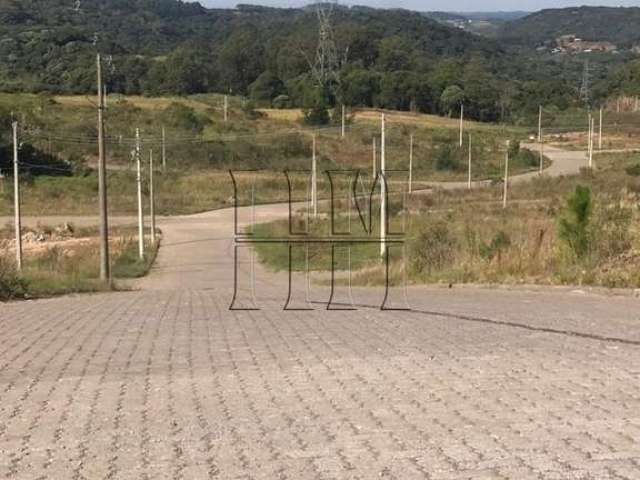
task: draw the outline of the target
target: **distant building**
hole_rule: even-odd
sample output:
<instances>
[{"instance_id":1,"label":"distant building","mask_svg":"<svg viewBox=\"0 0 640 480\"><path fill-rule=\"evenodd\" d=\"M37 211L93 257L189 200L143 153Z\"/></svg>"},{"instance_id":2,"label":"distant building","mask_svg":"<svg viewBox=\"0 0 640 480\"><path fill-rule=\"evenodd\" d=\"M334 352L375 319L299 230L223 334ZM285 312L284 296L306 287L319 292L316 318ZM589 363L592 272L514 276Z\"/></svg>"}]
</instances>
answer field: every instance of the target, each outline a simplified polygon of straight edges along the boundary
<instances>
[{"instance_id":1,"label":"distant building","mask_svg":"<svg viewBox=\"0 0 640 480\"><path fill-rule=\"evenodd\" d=\"M598 52L605 52L609 53L617 51L617 46L610 42L606 41L586 41L573 35L564 35L556 39L557 48L559 52L572 54Z\"/></svg>"}]
</instances>

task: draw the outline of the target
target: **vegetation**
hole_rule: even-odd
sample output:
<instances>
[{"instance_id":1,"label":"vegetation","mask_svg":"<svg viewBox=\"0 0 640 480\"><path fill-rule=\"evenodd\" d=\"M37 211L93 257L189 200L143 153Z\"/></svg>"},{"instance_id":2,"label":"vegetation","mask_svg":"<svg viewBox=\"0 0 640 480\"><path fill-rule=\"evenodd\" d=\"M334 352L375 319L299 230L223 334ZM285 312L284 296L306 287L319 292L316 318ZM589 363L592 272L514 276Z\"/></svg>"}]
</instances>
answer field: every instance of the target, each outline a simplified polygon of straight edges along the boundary
<instances>
[{"instance_id":1,"label":"vegetation","mask_svg":"<svg viewBox=\"0 0 640 480\"><path fill-rule=\"evenodd\" d=\"M502 39L534 46L550 42L563 35L572 34L587 41L609 41L622 47L629 47L640 43L640 34L635 26L640 22L640 8L636 7L625 8L619 7L575 7L573 8L551 9L543 10L513 21L503 25L499 35ZM610 27L615 24L615 28Z\"/></svg>"},{"instance_id":2,"label":"vegetation","mask_svg":"<svg viewBox=\"0 0 640 480\"><path fill-rule=\"evenodd\" d=\"M640 231L635 227L639 219L640 179L625 172L629 166L638 163L638 154L598 154L596 172L586 172L574 177L549 178L544 175L530 183L514 184L511 189L509 207L503 211L500 199L501 186L493 186L471 191L435 191L429 195L420 194L412 196L405 208L398 204L392 206L391 229L397 231L406 225L406 238L409 244L407 270L411 283L508 283L594 285L609 287L640 287L637 263L640 258ZM354 245L351 258L358 258L354 282L379 285L384 279L384 270L379 263L377 249L372 251L370 246ZM286 268L286 252L268 252L277 247L259 246L260 258L273 268ZM259 226L265 235L287 236L286 222ZM403 270L397 258L390 269L398 282ZM311 228L329 235L321 223ZM316 264L317 269L326 270L328 265L326 261ZM314 251L312 258L321 258L328 253ZM298 259L293 268L304 269L304 263ZM344 261L338 269L346 269Z\"/></svg>"},{"instance_id":3,"label":"vegetation","mask_svg":"<svg viewBox=\"0 0 640 480\"><path fill-rule=\"evenodd\" d=\"M530 31L552 41L561 25L580 35L582 26L594 35L614 24L627 44L637 39L634 17L640 9L604 9L593 15L587 8L547 11L518 20L497 19L510 34L497 41L474 35L416 12L355 7L337 7L333 17L337 51L341 62L338 74L340 81L335 92L320 91L309 71L317 46L317 20L313 8L285 9L240 5L235 9L207 9L195 3L172 0L83 0L77 10L67 1L5 0L0 3L0 91L15 92L90 93L95 91L95 52L100 51L104 55L108 92L131 95L182 95L211 92L232 93L250 98L257 107L301 107L318 114L323 103L414 111L445 115L454 114L463 101L469 118L485 121L504 120L533 124L539 104L562 109L579 103L576 87L581 79L582 59L549 59L522 45ZM620 75L616 72L627 56L591 56L594 84ZM596 89L594 102L607 98L609 91ZM582 24L572 17L576 9L585 20Z\"/></svg>"},{"instance_id":4,"label":"vegetation","mask_svg":"<svg viewBox=\"0 0 640 480\"><path fill-rule=\"evenodd\" d=\"M26 245L23 268L21 273L16 272L12 256L0 248L0 301L27 298L37 298L63 294L107 291L111 287L99 282L99 247L93 230L84 229L75 232L76 240L71 236L65 241L57 241L50 244L46 242ZM144 261L139 259L137 241L132 240L133 230L124 228L113 229L114 239L111 245L113 257L112 272L114 279L120 280L136 278L146 275L156 257L158 245L148 244ZM0 237L12 233L7 230L0 230ZM51 232L51 228L39 227L40 232Z\"/></svg>"}]
</instances>

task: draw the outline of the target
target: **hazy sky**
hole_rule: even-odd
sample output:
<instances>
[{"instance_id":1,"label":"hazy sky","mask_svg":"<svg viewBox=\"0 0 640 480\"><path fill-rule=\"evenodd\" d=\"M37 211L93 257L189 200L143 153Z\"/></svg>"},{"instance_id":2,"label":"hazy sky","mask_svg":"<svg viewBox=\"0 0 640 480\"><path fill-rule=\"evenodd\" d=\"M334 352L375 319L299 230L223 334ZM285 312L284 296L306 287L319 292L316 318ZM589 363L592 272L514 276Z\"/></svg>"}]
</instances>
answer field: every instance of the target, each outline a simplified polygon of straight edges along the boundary
<instances>
[{"instance_id":1,"label":"hazy sky","mask_svg":"<svg viewBox=\"0 0 640 480\"><path fill-rule=\"evenodd\" d=\"M417 0L354 0L350 1L340 1L340 3L349 5L353 4L380 7L395 7L423 11L441 10L446 11L512 11L516 10L533 11L545 8L556 8L585 5L600 6L640 6L640 0L598 0L594 1L586 0L488 0L481 1L475 0L429 0L425 1ZM240 3L296 7L316 2L298 0L199 0L202 4L211 7L232 7Z\"/></svg>"}]
</instances>

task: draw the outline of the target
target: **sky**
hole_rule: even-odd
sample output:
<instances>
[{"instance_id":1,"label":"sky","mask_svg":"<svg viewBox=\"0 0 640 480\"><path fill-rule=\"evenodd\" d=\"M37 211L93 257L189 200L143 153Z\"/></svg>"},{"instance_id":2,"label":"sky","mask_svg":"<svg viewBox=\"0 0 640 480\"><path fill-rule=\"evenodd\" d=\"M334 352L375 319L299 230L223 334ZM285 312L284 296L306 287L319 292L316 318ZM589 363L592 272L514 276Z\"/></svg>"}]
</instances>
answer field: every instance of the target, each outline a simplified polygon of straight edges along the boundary
<instances>
[{"instance_id":1,"label":"sky","mask_svg":"<svg viewBox=\"0 0 640 480\"><path fill-rule=\"evenodd\" d=\"M494 0L403 0L345 0L340 3L349 5L353 4L387 8L395 7L421 11L513 11L534 11L546 8L558 8L585 5L596 6L635 6L640 7L640 0L598 0L594 1L584 0ZM226 8L233 7L239 3L254 4L283 7L297 7L316 2L302 0L199 0L204 5L210 7Z\"/></svg>"}]
</instances>

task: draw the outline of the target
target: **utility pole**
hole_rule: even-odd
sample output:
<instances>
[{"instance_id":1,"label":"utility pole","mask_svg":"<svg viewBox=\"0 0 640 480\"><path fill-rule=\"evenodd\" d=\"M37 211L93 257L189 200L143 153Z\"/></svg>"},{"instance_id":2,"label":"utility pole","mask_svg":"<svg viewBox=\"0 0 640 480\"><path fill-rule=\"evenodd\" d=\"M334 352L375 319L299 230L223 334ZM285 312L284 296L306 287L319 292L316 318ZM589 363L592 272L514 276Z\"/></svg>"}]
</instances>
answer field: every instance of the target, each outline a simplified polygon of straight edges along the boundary
<instances>
[{"instance_id":1,"label":"utility pole","mask_svg":"<svg viewBox=\"0 0 640 480\"><path fill-rule=\"evenodd\" d=\"M540 160L539 163L539 174L542 175L544 167L544 161L543 142L540 142L539 145Z\"/></svg>"},{"instance_id":2,"label":"utility pole","mask_svg":"<svg viewBox=\"0 0 640 480\"><path fill-rule=\"evenodd\" d=\"M539 110L538 132L538 142L542 142L542 114L543 112L542 105L540 105Z\"/></svg>"},{"instance_id":3,"label":"utility pole","mask_svg":"<svg viewBox=\"0 0 640 480\"><path fill-rule=\"evenodd\" d=\"M345 139L346 131L346 117L345 106L346 105L342 104L341 124L341 137Z\"/></svg>"},{"instance_id":4,"label":"utility pole","mask_svg":"<svg viewBox=\"0 0 640 480\"><path fill-rule=\"evenodd\" d=\"M375 182L375 180L377 172L377 142L375 136L373 138L373 164L372 177L372 181Z\"/></svg>"},{"instance_id":5,"label":"utility pole","mask_svg":"<svg viewBox=\"0 0 640 480\"><path fill-rule=\"evenodd\" d=\"M463 131L464 111L464 104L461 104L460 117L460 134L459 145L461 149L463 145Z\"/></svg>"},{"instance_id":6,"label":"utility pole","mask_svg":"<svg viewBox=\"0 0 640 480\"><path fill-rule=\"evenodd\" d=\"M510 141L507 141L506 146L507 144L507 150L505 160L505 169L504 180L503 201L503 208L506 209L507 207L508 195L509 173L509 153Z\"/></svg>"},{"instance_id":7,"label":"utility pole","mask_svg":"<svg viewBox=\"0 0 640 480\"><path fill-rule=\"evenodd\" d=\"M312 143L312 183L311 198L314 218L317 218L318 214L318 207L317 184L317 145L316 134L313 134Z\"/></svg>"},{"instance_id":8,"label":"utility pole","mask_svg":"<svg viewBox=\"0 0 640 480\"><path fill-rule=\"evenodd\" d=\"M14 204L15 226L16 259L16 267L18 271L22 271L22 249L21 226L20 195L19 176L18 153L19 146L18 141L18 122L12 122L13 144L13 155L14 177Z\"/></svg>"},{"instance_id":9,"label":"utility pole","mask_svg":"<svg viewBox=\"0 0 640 480\"><path fill-rule=\"evenodd\" d=\"M139 129L136 129L136 149L135 151L137 167L137 187L138 209L138 227L139 257L142 261L144 258L144 224L143 209L142 186L141 157L141 148L140 133Z\"/></svg>"},{"instance_id":10,"label":"utility pole","mask_svg":"<svg viewBox=\"0 0 640 480\"><path fill-rule=\"evenodd\" d=\"M472 188L472 141L471 134L469 134L469 142L468 163L468 189L471 190Z\"/></svg>"},{"instance_id":11,"label":"utility pole","mask_svg":"<svg viewBox=\"0 0 640 480\"><path fill-rule=\"evenodd\" d=\"M223 112L224 117L224 122L226 123L228 120L228 95L225 95L224 98L224 109L223 107L224 113Z\"/></svg>"},{"instance_id":12,"label":"utility pole","mask_svg":"<svg viewBox=\"0 0 640 480\"><path fill-rule=\"evenodd\" d=\"M599 150L602 150L603 130L603 108L601 105L600 109L599 122Z\"/></svg>"},{"instance_id":13,"label":"utility pole","mask_svg":"<svg viewBox=\"0 0 640 480\"><path fill-rule=\"evenodd\" d=\"M106 88L103 89L102 80L102 67L100 53L97 56L97 79L98 83L97 87L98 99L98 188L100 219L100 280L107 283L110 279L109 239L108 216L106 173L106 152L104 134L104 124L105 94Z\"/></svg>"},{"instance_id":14,"label":"utility pole","mask_svg":"<svg viewBox=\"0 0 640 480\"><path fill-rule=\"evenodd\" d=\"M591 122L591 127L590 129L591 133L589 136L589 168L593 168L593 136L595 132L596 126L596 119L592 117Z\"/></svg>"},{"instance_id":15,"label":"utility pole","mask_svg":"<svg viewBox=\"0 0 640 480\"><path fill-rule=\"evenodd\" d=\"M412 190L413 178L413 167L414 145L414 136L412 133L410 136L410 142L409 163L409 192L411 195L413 188Z\"/></svg>"},{"instance_id":16,"label":"utility pole","mask_svg":"<svg viewBox=\"0 0 640 480\"><path fill-rule=\"evenodd\" d=\"M387 204L386 173L386 152L385 121L385 115L382 113L381 122L381 161L380 176L381 180L380 184L381 192L381 255L384 258L386 254L387 218Z\"/></svg>"},{"instance_id":17,"label":"utility pole","mask_svg":"<svg viewBox=\"0 0 640 480\"><path fill-rule=\"evenodd\" d=\"M156 230L155 207L154 182L154 167L153 150L151 149L149 153L150 155L149 164L149 184L150 206L151 235L151 241L152 245L156 245Z\"/></svg>"},{"instance_id":18,"label":"utility pole","mask_svg":"<svg viewBox=\"0 0 640 480\"><path fill-rule=\"evenodd\" d=\"M165 128L163 125L162 130L162 171L166 173L166 135Z\"/></svg>"}]
</instances>

